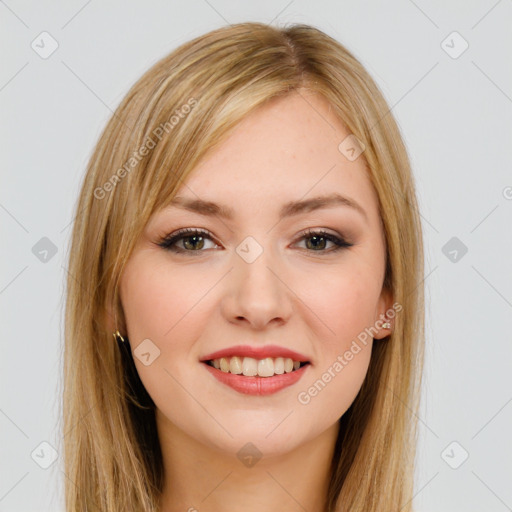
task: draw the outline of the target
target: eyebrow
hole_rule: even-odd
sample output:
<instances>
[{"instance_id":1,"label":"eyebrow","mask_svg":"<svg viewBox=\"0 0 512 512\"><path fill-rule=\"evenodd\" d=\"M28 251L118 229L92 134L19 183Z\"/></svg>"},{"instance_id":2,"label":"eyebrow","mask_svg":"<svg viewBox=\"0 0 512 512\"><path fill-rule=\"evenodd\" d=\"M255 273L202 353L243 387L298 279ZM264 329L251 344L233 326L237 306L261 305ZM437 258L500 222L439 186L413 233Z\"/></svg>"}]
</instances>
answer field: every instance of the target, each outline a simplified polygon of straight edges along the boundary
<instances>
[{"instance_id":1,"label":"eyebrow","mask_svg":"<svg viewBox=\"0 0 512 512\"><path fill-rule=\"evenodd\" d=\"M309 199L293 201L284 204L280 211L279 216L280 219L313 211L319 209L340 206L344 206L349 207L358 212L368 221L368 217L366 212L359 203L352 199L337 193L314 197ZM230 207L212 202L199 199L195 199L176 196L170 202L167 206L183 209L207 216L217 216L231 221L234 217L234 211Z\"/></svg>"}]
</instances>

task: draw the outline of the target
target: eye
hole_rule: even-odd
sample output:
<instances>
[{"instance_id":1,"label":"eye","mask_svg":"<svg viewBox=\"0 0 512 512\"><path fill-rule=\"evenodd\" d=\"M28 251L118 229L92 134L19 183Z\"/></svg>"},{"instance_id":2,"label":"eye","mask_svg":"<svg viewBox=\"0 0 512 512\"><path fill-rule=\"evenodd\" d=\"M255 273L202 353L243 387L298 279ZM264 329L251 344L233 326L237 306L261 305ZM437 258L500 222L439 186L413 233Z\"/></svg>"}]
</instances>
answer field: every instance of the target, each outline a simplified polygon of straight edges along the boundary
<instances>
[{"instance_id":1,"label":"eye","mask_svg":"<svg viewBox=\"0 0 512 512\"><path fill-rule=\"evenodd\" d=\"M158 243L159 246L175 253L199 253L204 251L208 242L212 243L214 247L210 248L220 247L213 241L212 235L208 231L192 228L185 228L164 237ZM321 253L332 253L354 245L341 238L324 230L317 230L309 229L301 234L299 241L305 240L306 244L306 251ZM325 250L328 243L334 244L331 249Z\"/></svg>"},{"instance_id":2,"label":"eye","mask_svg":"<svg viewBox=\"0 0 512 512\"><path fill-rule=\"evenodd\" d=\"M306 250L313 252L317 252L330 253L338 251L345 248L348 248L354 245L354 244L348 242L342 238L335 235L324 230L316 230L310 229L302 233L300 240L306 240ZM326 245L329 242L335 245L329 250L324 250Z\"/></svg>"},{"instance_id":3,"label":"eye","mask_svg":"<svg viewBox=\"0 0 512 512\"><path fill-rule=\"evenodd\" d=\"M191 228L185 228L162 238L158 243L159 246L167 250L178 253L205 252L201 250L205 247L205 242L208 241L213 242L211 234L208 231ZM183 241L183 247L178 246L177 244Z\"/></svg>"}]
</instances>

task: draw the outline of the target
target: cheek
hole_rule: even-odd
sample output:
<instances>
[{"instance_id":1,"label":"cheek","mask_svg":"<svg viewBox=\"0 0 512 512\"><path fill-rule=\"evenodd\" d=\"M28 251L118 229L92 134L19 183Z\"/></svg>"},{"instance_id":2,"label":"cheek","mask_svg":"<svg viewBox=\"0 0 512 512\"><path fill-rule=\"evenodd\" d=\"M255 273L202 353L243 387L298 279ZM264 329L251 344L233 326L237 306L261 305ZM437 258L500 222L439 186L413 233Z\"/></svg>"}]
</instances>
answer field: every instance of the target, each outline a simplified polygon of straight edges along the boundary
<instances>
[{"instance_id":1,"label":"cheek","mask_svg":"<svg viewBox=\"0 0 512 512\"><path fill-rule=\"evenodd\" d=\"M317 362L309 380L303 384L297 396L297 400L304 412L310 417L319 420L321 424L328 425L334 423L347 411L359 392L368 370L372 351L372 337L364 330L371 325L373 295L368 291L367 282L351 278L340 278L335 282L331 282L331 288L317 297L317 314L330 329L320 329L328 334L318 338Z\"/></svg>"},{"instance_id":2,"label":"cheek","mask_svg":"<svg viewBox=\"0 0 512 512\"><path fill-rule=\"evenodd\" d=\"M126 268L121 284L121 297L130 340L134 343L133 348L139 342L146 338L153 340L156 345L166 350L187 349L179 344L169 343L174 339L186 340L191 337L189 331L201 328L200 321L191 322L189 318L195 318L201 314L201 300L215 283L215 278L202 276L195 279L195 273L172 270L169 264L162 263L157 260L148 258L144 260L140 256L133 259Z\"/></svg>"},{"instance_id":3,"label":"cheek","mask_svg":"<svg viewBox=\"0 0 512 512\"><path fill-rule=\"evenodd\" d=\"M173 411L191 410L190 397L179 383L186 383L186 389L192 389L195 384L190 379L194 368L199 368L197 347L195 341L201 337L212 311L207 311L208 303L208 293L218 281L219 277L211 272L193 271L191 267L178 270L160 257L146 254L137 254L128 264L122 277L120 293L127 325L128 336L136 368L143 385L155 403L166 415L179 423ZM205 411L198 410L194 412L200 417ZM172 408L169 399L172 395Z\"/></svg>"},{"instance_id":4,"label":"cheek","mask_svg":"<svg viewBox=\"0 0 512 512\"><path fill-rule=\"evenodd\" d=\"M372 346L370 341L367 345L359 344L359 347L349 346L348 350L337 353L325 358L325 364L317 368L310 381L304 384L297 396L301 414L306 418L311 418L313 422L310 426L310 430L314 431L318 424L326 426L331 425L346 413L358 394L367 373L371 355Z\"/></svg>"},{"instance_id":5,"label":"cheek","mask_svg":"<svg viewBox=\"0 0 512 512\"><path fill-rule=\"evenodd\" d=\"M315 315L310 315L311 329L318 338L317 365L309 381L304 383L297 398L303 408L317 418L321 417L327 423L335 421L346 412L358 393L367 373L372 351L372 340L371 331L365 331L373 325L375 309L380 293L380 284L378 277L368 272L368 267L355 265L344 271L337 268L330 272L316 275L303 283L306 304Z\"/></svg>"},{"instance_id":6,"label":"cheek","mask_svg":"<svg viewBox=\"0 0 512 512\"><path fill-rule=\"evenodd\" d=\"M148 256L136 255L128 264L121 280L120 293L126 320L129 340L136 368L143 385L159 409L165 411L165 415L179 423L174 411L190 410L191 406L190 397L179 383L186 383L186 389L193 389L189 380L191 364L198 365L194 344L204 329L207 314L204 308L207 303L205 295L218 279L205 278L204 274L185 270L179 271L157 258ZM199 407L195 414L199 417L205 413ZM149 354L148 358L142 356Z\"/></svg>"},{"instance_id":7,"label":"cheek","mask_svg":"<svg viewBox=\"0 0 512 512\"><path fill-rule=\"evenodd\" d=\"M314 315L315 321L320 327L314 328L322 338L324 353L332 355L333 351L339 352L349 346L351 341L375 322L375 310L379 299L381 286L377 277L370 274L361 267L354 266L344 269L337 268L325 273L317 273L308 279L302 279L300 295L305 298L304 301Z\"/></svg>"}]
</instances>

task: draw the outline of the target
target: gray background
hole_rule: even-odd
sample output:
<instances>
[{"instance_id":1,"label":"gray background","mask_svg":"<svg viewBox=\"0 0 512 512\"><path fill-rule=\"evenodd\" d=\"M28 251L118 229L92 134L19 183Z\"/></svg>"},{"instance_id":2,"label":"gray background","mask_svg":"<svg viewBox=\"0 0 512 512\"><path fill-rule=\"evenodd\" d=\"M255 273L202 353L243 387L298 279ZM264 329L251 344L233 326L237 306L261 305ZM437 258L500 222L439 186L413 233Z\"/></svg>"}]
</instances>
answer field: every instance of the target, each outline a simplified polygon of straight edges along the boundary
<instances>
[{"instance_id":1,"label":"gray background","mask_svg":"<svg viewBox=\"0 0 512 512\"><path fill-rule=\"evenodd\" d=\"M79 1L44 2L0 0L0 86L2 177L0 195L2 258L0 281L1 332L0 459L0 511L63 511L61 454L46 470L41 467L53 461L49 444L57 447L59 435L60 366L67 245L73 220L72 211L87 161L105 123L128 89L146 69L181 43L228 22L248 21L311 23L342 42L362 61L382 89L403 132L417 179L426 246L427 348L414 502L418 512L512 511L512 385L511 378L512 344L510 325L512 318L512 173L511 169L512 123L512 1L431 2L406 0L345 2L263 1L247 3L219 0L193 0L189 2ZM39 35L45 30L59 44L55 52L43 59L40 54L51 49L51 38Z\"/></svg>"}]
</instances>

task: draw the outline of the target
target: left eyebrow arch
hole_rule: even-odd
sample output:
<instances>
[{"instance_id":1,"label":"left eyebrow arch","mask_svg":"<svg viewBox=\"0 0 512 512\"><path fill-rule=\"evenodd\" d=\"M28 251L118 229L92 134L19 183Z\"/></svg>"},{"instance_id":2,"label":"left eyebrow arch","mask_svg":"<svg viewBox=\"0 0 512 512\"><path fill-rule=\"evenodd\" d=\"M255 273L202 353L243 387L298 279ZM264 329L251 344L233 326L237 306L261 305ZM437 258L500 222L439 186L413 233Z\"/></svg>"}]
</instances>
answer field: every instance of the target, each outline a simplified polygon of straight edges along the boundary
<instances>
[{"instance_id":1,"label":"left eyebrow arch","mask_svg":"<svg viewBox=\"0 0 512 512\"><path fill-rule=\"evenodd\" d=\"M332 193L332 194L314 197L309 199L291 201L283 205L279 213L279 219L309 212L319 209L340 206L349 207L363 216L366 221L368 221L368 217L366 212L361 205L354 200L338 193ZM174 207L190 211L206 216L217 216L231 221L234 217L234 210L228 206L215 203L215 202L175 196L167 206Z\"/></svg>"}]
</instances>

